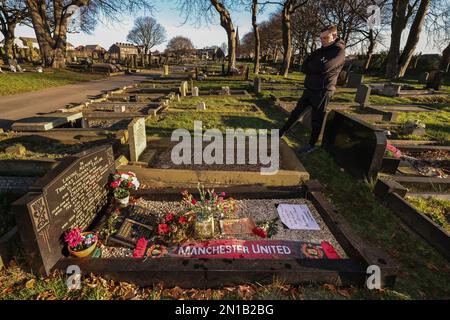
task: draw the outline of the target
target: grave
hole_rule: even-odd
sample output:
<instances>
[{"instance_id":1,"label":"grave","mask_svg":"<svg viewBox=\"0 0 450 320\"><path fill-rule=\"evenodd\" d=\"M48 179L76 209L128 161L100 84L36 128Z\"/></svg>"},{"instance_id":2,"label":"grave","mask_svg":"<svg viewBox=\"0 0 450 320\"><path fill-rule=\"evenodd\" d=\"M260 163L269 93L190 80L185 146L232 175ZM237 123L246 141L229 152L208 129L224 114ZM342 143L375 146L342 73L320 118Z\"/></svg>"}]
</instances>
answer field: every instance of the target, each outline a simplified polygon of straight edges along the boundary
<instances>
[{"instance_id":1,"label":"grave","mask_svg":"<svg viewBox=\"0 0 450 320\"><path fill-rule=\"evenodd\" d=\"M192 92L192 96L195 97L199 96L199 88L197 87L193 87Z\"/></svg>"},{"instance_id":2,"label":"grave","mask_svg":"<svg viewBox=\"0 0 450 320\"><path fill-rule=\"evenodd\" d=\"M171 157L171 152L176 143L167 138L162 138L152 137L149 141L149 146L145 151L154 150L148 164L128 164L120 166L119 169L123 171L131 171L137 173L144 184L163 187L169 185L182 187L188 185L195 185L199 182L208 185L254 185L277 186L295 186L310 179L309 174L304 167L293 150L287 144L283 139L280 139L279 150L279 156L280 168L274 175L262 175L260 171L262 166L250 164L246 157L245 164L239 165L215 164L207 165L203 164L179 165L173 163ZM237 156L237 152L245 151L248 158L248 152L241 148L235 150L235 156ZM248 143L244 143L245 148L248 148ZM225 149L223 154L226 155Z\"/></svg>"},{"instance_id":3,"label":"grave","mask_svg":"<svg viewBox=\"0 0 450 320\"><path fill-rule=\"evenodd\" d=\"M362 84L358 86L358 87L355 98L355 102L357 102L361 107L365 107L369 105L370 103L370 99L371 87L368 85Z\"/></svg>"},{"instance_id":4,"label":"grave","mask_svg":"<svg viewBox=\"0 0 450 320\"><path fill-rule=\"evenodd\" d=\"M71 112L55 112L53 113L49 113L44 115L21 119L16 121L11 125L11 129L15 131L46 131L72 123L74 123L78 120L82 118L82 112L69 113Z\"/></svg>"},{"instance_id":5,"label":"grave","mask_svg":"<svg viewBox=\"0 0 450 320\"><path fill-rule=\"evenodd\" d=\"M382 95L384 96L391 97L396 97L400 95L401 85L393 84L384 84L382 91Z\"/></svg>"},{"instance_id":6,"label":"grave","mask_svg":"<svg viewBox=\"0 0 450 320\"><path fill-rule=\"evenodd\" d=\"M133 162L137 162L140 156L147 146L146 131L145 118L134 118L128 126L128 139L130 155L130 160Z\"/></svg>"},{"instance_id":7,"label":"grave","mask_svg":"<svg viewBox=\"0 0 450 320\"><path fill-rule=\"evenodd\" d=\"M109 177L114 171L114 155L110 146L96 148L86 151L64 160L53 170L36 182L31 191L18 200L13 205L19 231L24 249L33 272L49 274L51 269L63 256L63 245L61 241L62 234L68 229L75 227L87 228L93 222L97 215L108 203L108 192L107 185Z\"/></svg>"},{"instance_id":8,"label":"grave","mask_svg":"<svg viewBox=\"0 0 450 320\"><path fill-rule=\"evenodd\" d=\"M199 102L197 105L197 110L201 111L206 110L206 106L205 102Z\"/></svg>"},{"instance_id":9,"label":"grave","mask_svg":"<svg viewBox=\"0 0 450 320\"><path fill-rule=\"evenodd\" d=\"M356 73L351 72L348 74L347 87L350 88L358 88L360 84L362 84L363 83L364 75L360 74L356 74Z\"/></svg>"},{"instance_id":10,"label":"grave","mask_svg":"<svg viewBox=\"0 0 450 320\"><path fill-rule=\"evenodd\" d=\"M415 232L421 236L443 256L450 261L450 234L440 226L433 221L423 213L414 208L405 198L411 193L401 184L395 181L391 181L386 179L379 179L376 184L374 189L374 193L381 201L409 227Z\"/></svg>"},{"instance_id":11,"label":"grave","mask_svg":"<svg viewBox=\"0 0 450 320\"><path fill-rule=\"evenodd\" d=\"M267 283L273 280L274 276L287 283L298 284L310 281L363 286L366 280L366 270L369 265L375 264L381 267L382 286L394 286L398 264L381 251L366 245L359 237L354 234L346 222L332 207L321 192L323 188L316 182L312 182L301 188L294 188L230 187L219 190L234 198L239 208L237 214L251 217L256 221L278 216L277 205L305 205L318 225L320 230L291 230L278 218L275 223L277 234L269 239L261 239L254 235L245 233L232 235L223 234L206 242L193 239L187 242L170 245L160 244L156 245L152 237L153 229L146 227L153 222L155 216L167 213L182 198L177 189L151 190L142 190L135 193L139 199L131 207L121 210L118 225L119 232L112 237L114 246L102 246L102 256L98 258L89 257L81 259L63 256L55 265L55 269L66 270L67 266L74 264L78 265L84 273L96 273L113 280L131 282L141 286L151 286L161 281L168 286L178 286L184 288L212 288L251 282ZM148 237L149 243L142 248L143 257L133 258L133 249L137 238L142 235ZM188 189L194 196L198 198L198 191Z\"/></svg>"},{"instance_id":12,"label":"grave","mask_svg":"<svg viewBox=\"0 0 450 320\"><path fill-rule=\"evenodd\" d=\"M256 95L257 93L257 95L261 93L261 78L257 77L255 77L254 80L254 89Z\"/></svg>"},{"instance_id":13,"label":"grave","mask_svg":"<svg viewBox=\"0 0 450 320\"><path fill-rule=\"evenodd\" d=\"M381 169L384 155L387 143L386 135L382 130L378 129L354 116L342 111L333 110L328 115L326 122L322 143L325 150L333 157L337 164L353 175L360 178L376 179L378 173Z\"/></svg>"},{"instance_id":14,"label":"grave","mask_svg":"<svg viewBox=\"0 0 450 320\"><path fill-rule=\"evenodd\" d=\"M347 82L347 78L348 74L347 71L343 70L341 71L340 72L338 76L337 83L338 86L345 86Z\"/></svg>"}]
</instances>

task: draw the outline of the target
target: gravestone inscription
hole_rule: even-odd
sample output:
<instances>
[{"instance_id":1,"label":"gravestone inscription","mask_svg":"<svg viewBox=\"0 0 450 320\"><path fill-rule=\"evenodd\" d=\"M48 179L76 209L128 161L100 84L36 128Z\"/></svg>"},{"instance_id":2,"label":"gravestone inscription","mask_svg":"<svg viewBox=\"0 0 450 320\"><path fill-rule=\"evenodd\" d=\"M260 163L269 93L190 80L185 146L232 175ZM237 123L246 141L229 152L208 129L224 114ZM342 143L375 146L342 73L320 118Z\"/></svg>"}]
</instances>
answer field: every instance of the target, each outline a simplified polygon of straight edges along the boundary
<instances>
[{"instance_id":1,"label":"gravestone inscription","mask_svg":"<svg viewBox=\"0 0 450 320\"><path fill-rule=\"evenodd\" d=\"M110 145L90 149L66 159L53 170L36 182L31 191L13 204L16 212L16 220L26 256L33 271L41 274L44 273L49 274L51 269L63 255L63 246L62 238L66 230L74 228L87 228L108 203L108 179L115 169L113 150Z\"/></svg>"}]
</instances>

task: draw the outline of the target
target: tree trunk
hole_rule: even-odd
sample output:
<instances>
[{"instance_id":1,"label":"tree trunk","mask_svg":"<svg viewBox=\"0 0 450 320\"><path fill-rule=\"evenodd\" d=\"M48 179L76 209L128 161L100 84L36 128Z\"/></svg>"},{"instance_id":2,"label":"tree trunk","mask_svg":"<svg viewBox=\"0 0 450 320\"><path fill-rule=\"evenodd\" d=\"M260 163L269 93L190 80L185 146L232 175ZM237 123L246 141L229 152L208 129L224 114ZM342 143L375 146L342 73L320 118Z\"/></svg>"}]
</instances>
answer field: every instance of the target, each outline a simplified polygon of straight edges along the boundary
<instances>
[{"instance_id":1,"label":"tree trunk","mask_svg":"<svg viewBox=\"0 0 450 320\"><path fill-rule=\"evenodd\" d=\"M225 30L227 34L228 40L228 73L232 69L236 68L236 32L233 25L230 13L229 12L222 3L218 2L218 0L210 0L212 4L220 16L220 24Z\"/></svg>"},{"instance_id":2,"label":"tree trunk","mask_svg":"<svg viewBox=\"0 0 450 320\"><path fill-rule=\"evenodd\" d=\"M363 67L363 71L366 72L368 69L369 68L375 46L375 41L372 28L371 30L370 28L368 36L369 44L367 51L367 55L366 60Z\"/></svg>"},{"instance_id":3,"label":"tree trunk","mask_svg":"<svg viewBox=\"0 0 450 320\"><path fill-rule=\"evenodd\" d=\"M409 18L412 13L413 8L409 6L409 0L393 0L393 15L391 25L391 43L387 58L386 71L386 77L393 79L403 77L414 53L417 44L419 40L420 35L431 0L421 0L415 16L408 34L408 38L402 53L400 53L401 37L402 32L406 27Z\"/></svg>"},{"instance_id":4,"label":"tree trunk","mask_svg":"<svg viewBox=\"0 0 450 320\"><path fill-rule=\"evenodd\" d=\"M420 4L412 24L408 37L406 44L403 50L399 60L399 72L397 77L403 77L407 69L413 55L419 39L425 20L430 4L431 0L422 0Z\"/></svg>"},{"instance_id":5,"label":"tree trunk","mask_svg":"<svg viewBox=\"0 0 450 320\"><path fill-rule=\"evenodd\" d=\"M283 51L283 59L281 67L280 74L285 77L288 75L290 64L292 52L291 24L291 19L292 5L291 1L287 1L283 8L282 13L282 29Z\"/></svg>"},{"instance_id":6,"label":"tree trunk","mask_svg":"<svg viewBox=\"0 0 450 320\"><path fill-rule=\"evenodd\" d=\"M439 69L445 73L449 71L450 59L450 42L445 49L443 51L441 61L440 59Z\"/></svg>"},{"instance_id":7,"label":"tree trunk","mask_svg":"<svg viewBox=\"0 0 450 320\"><path fill-rule=\"evenodd\" d=\"M10 63L10 59L14 58L13 57L15 30L16 25L14 24L8 24L7 29L5 33L3 33L4 39L4 53L3 60L5 65L9 65Z\"/></svg>"},{"instance_id":8,"label":"tree trunk","mask_svg":"<svg viewBox=\"0 0 450 320\"><path fill-rule=\"evenodd\" d=\"M253 0L252 5L252 23L255 41L254 56L254 74L258 74L259 73L260 65L260 39L259 28L257 22L258 0Z\"/></svg>"}]
</instances>

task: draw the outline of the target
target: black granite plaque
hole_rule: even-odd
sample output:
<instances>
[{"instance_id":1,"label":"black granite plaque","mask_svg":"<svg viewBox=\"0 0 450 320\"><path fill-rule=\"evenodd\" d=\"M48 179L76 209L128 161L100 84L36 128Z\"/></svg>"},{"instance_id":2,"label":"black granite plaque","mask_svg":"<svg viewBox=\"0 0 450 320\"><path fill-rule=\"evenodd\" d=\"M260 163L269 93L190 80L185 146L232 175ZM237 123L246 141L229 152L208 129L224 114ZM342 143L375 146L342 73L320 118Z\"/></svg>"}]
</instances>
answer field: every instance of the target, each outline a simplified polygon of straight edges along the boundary
<instances>
[{"instance_id":1,"label":"black granite plaque","mask_svg":"<svg viewBox=\"0 0 450 320\"><path fill-rule=\"evenodd\" d=\"M27 257L34 272L49 274L51 269L62 256L63 243L62 236L66 230L77 227L84 229L90 225L99 213L108 203L108 180L111 174L115 171L113 151L111 146L102 146L84 151L65 160L45 176L37 181L30 192L15 202L16 214L16 219L23 244Z\"/></svg>"},{"instance_id":2,"label":"black granite plaque","mask_svg":"<svg viewBox=\"0 0 450 320\"><path fill-rule=\"evenodd\" d=\"M327 118L323 139L323 146L340 166L350 173L359 178L376 179L378 172L381 170L383 158L387 143L386 135L382 130L378 129L351 115L340 111L331 111Z\"/></svg>"}]
</instances>

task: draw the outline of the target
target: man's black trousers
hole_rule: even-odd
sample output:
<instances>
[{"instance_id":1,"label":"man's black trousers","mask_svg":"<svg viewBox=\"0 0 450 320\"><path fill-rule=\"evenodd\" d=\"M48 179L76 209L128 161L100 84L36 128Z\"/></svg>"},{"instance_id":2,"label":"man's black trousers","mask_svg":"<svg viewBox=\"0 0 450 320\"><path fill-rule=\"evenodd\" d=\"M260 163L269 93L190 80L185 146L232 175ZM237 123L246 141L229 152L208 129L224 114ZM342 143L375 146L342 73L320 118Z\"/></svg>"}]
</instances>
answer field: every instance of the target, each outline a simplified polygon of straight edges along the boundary
<instances>
[{"instance_id":1,"label":"man's black trousers","mask_svg":"<svg viewBox=\"0 0 450 320\"><path fill-rule=\"evenodd\" d=\"M322 90L315 90L305 89L302 96L297 103L296 107L291 113L286 123L280 131L280 136L284 135L289 129L299 118L304 111L310 106L312 107L311 123L312 128L309 145L313 146L317 143L321 130L322 126L326 113L326 108L331 99L333 95L334 91Z\"/></svg>"}]
</instances>

